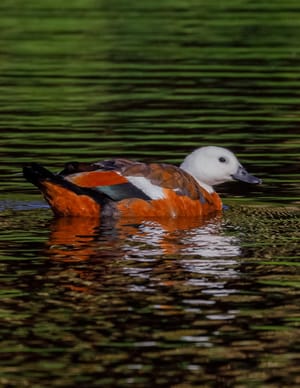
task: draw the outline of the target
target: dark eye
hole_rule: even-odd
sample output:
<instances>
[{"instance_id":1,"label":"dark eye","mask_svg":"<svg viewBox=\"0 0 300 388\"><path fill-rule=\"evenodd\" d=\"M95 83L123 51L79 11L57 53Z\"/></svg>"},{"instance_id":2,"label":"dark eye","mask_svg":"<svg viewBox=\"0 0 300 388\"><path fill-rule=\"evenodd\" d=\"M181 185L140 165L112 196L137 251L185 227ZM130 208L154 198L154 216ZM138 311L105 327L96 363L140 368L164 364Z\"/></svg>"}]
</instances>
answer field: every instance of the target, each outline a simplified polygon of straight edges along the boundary
<instances>
[{"instance_id":1,"label":"dark eye","mask_svg":"<svg viewBox=\"0 0 300 388\"><path fill-rule=\"evenodd\" d=\"M226 158L222 157L220 157L219 160L221 163L225 163L226 162Z\"/></svg>"}]
</instances>

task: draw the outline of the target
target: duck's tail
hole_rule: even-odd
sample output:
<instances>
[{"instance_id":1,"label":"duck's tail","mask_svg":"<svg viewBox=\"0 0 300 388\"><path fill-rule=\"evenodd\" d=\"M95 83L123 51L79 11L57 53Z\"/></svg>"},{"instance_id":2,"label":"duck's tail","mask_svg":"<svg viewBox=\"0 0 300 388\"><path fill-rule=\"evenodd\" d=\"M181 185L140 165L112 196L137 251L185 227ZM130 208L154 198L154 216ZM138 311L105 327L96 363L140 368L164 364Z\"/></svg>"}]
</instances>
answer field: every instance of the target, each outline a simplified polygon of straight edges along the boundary
<instances>
[{"instance_id":1,"label":"duck's tail","mask_svg":"<svg viewBox=\"0 0 300 388\"><path fill-rule=\"evenodd\" d=\"M78 186L67 180L61 174L54 174L42 166L36 163L33 163L23 168L23 173L26 180L38 187L49 204L55 215L60 216L67 216L100 217L101 209L107 202L109 200L107 196L92 189Z\"/></svg>"}]
</instances>

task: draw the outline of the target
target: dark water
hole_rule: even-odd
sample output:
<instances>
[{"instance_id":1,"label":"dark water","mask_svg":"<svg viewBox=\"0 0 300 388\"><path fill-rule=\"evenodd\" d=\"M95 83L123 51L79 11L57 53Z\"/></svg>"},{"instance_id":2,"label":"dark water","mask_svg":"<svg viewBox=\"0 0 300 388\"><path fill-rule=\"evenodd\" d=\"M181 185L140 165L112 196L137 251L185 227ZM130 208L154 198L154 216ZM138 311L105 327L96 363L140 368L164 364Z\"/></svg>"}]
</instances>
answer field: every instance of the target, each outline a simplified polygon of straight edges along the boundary
<instances>
[{"instance_id":1,"label":"dark water","mask_svg":"<svg viewBox=\"0 0 300 388\"><path fill-rule=\"evenodd\" d=\"M300 45L300 5L297 0L248 2L244 0L212 1L162 1L140 2L79 0L65 3L55 0L23 2L2 0L0 6L0 174L1 178L0 205L1 304L0 309L0 385L4 387L67 387L125 386L140 387L298 387L300 383L299 350L300 320L299 297L299 245ZM91 161L114 156L177 163L195 147L209 144L225 146L235 151L250 171L263 179L263 185L255 187L233 184L218 188L228 209L223 216L204 220L151 220L140 224L124 221L113 227L89 220L55 219L35 189L25 182L20 173L22 166L31 161L41 162L57 172L67 160Z\"/></svg>"}]
</instances>

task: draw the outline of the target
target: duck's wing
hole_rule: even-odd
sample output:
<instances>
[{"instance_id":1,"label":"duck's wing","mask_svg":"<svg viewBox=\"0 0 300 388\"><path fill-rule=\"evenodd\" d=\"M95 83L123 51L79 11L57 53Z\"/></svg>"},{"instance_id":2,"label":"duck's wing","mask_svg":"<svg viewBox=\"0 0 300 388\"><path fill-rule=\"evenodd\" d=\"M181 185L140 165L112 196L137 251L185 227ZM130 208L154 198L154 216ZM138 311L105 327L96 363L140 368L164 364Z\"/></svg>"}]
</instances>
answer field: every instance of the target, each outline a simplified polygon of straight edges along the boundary
<instances>
[{"instance_id":1,"label":"duck's wing","mask_svg":"<svg viewBox=\"0 0 300 388\"><path fill-rule=\"evenodd\" d=\"M64 170L59 175L64 177L64 179L82 188L89 188L99 192L105 195L113 201L118 201L129 198L137 198L145 200L149 200L152 198L147 195L147 193L140 189L128 179L124 173L125 167L138 163L129 161L125 159L117 159L113 160L108 160L90 164L84 163L73 162L66 164Z\"/></svg>"},{"instance_id":2,"label":"duck's wing","mask_svg":"<svg viewBox=\"0 0 300 388\"><path fill-rule=\"evenodd\" d=\"M205 190L202 189L193 177L181 169L173 165L153 163L149 164L131 161L124 159L113 159L90 164L80 163L68 163L60 174L67 180L81 187L93 188L107 195L116 202L126 198L138 198L148 200L162 199L166 197L166 189L171 190L178 195L182 196L186 196L192 199L200 199L205 197Z\"/></svg>"}]
</instances>

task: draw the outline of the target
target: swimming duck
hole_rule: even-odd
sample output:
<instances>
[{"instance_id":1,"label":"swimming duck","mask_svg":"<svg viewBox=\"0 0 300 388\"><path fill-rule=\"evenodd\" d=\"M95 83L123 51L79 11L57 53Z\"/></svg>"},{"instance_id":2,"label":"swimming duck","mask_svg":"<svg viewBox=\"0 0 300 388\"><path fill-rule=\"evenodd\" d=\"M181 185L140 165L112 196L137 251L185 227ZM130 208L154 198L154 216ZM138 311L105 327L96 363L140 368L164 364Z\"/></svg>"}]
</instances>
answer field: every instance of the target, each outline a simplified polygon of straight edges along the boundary
<instances>
[{"instance_id":1,"label":"swimming duck","mask_svg":"<svg viewBox=\"0 0 300 388\"><path fill-rule=\"evenodd\" d=\"M259 184L261 180L247 172L232 152L225 148L213 146L206 146L197 149L187 156L179 167L173 165L161 163L145 163L123 159L110 159L89 164L75 162L67 163L61 173L55 174L38 164L34 163L23 168L24 177L40 189L56 216L110 217L117 218L121 216L145 218L156 217L205 216L222 210L222 203L220 197L214 190L214 186L229 181L237 180L253 184Z\"/></svg>"}]
</instances>

